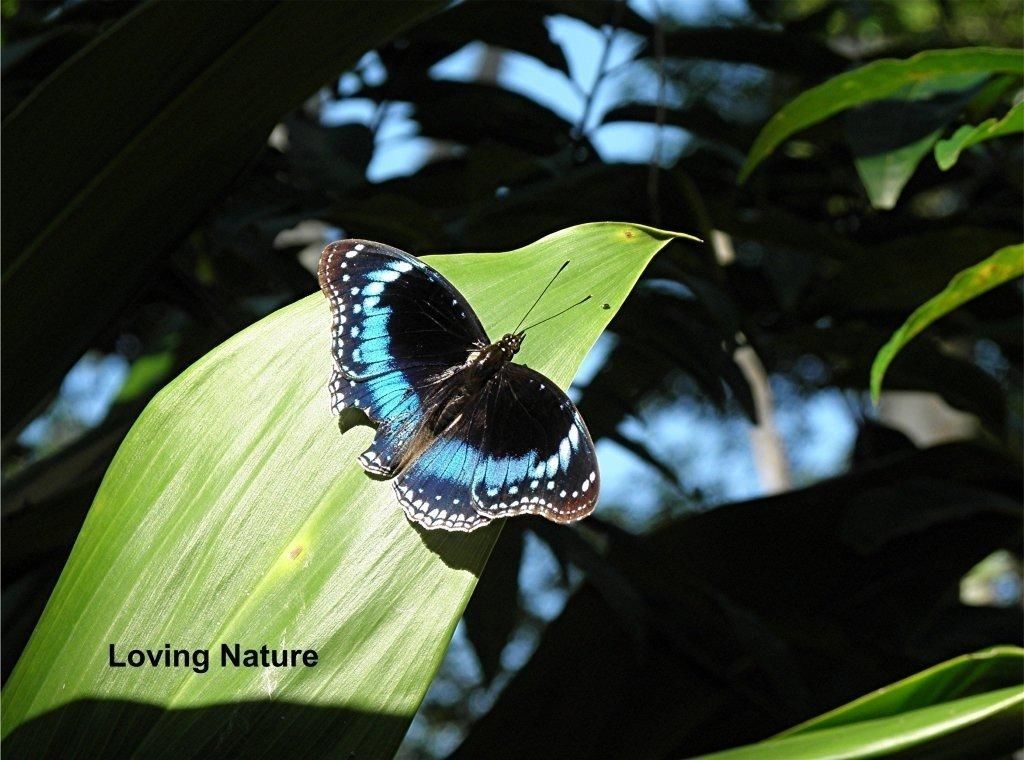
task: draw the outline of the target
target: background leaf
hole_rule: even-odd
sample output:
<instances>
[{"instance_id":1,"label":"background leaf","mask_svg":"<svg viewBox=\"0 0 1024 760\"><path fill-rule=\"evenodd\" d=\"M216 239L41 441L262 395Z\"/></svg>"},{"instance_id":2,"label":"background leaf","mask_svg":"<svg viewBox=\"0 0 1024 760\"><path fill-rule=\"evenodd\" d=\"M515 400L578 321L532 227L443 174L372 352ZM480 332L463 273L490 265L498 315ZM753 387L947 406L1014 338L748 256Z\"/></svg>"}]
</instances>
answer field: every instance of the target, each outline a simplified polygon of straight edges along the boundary
<instances>
[{"instance_id":1,"label":"background leaf","mask_svg":"<svg viewBox=\"0 0 1024 760\"><path fill-rule=\"evenodd\" d=\"M408 522L394 500L391 484L368 479L354 459L373 437L366 427L339 434L327 404L326 381L329 374L328 308L317 293L273 314L203 358L170 385L149 405L122 445L102 485L60 581L28 648L3 692L3 728L8 752L40 751L60 732L63 751L183 752L205 744L238 753L280 745L294 752L393 753L430 682L500 528L496 525L470 535L421 531ZM628 224L603 223L564 230L517 251L502 254L434 257L430 261L460 288L495 335L529 306L544 281L566 258L574 262L548 292L548 303L564 304L584 292L594 295L591 307L526 341L520 358L565 386L650 259L674 234ZM321 659L316 669L219 669L200 675L186 669L114 670L107 667L107 646L211 648L238 641L247 646L315 648ZM224 702L236 705L237 720L224 720Z\"/></svg>"},{"instance_id":2,"label":"background leaf","mask_svg":"<svg viewBox=\"0 0 1024 760\"><path fill-rule=\"evenodd\" d=\"M956 658L877 691L764 742L702 757L717 760L733 760L741 758L784 758L788 760L819 758L864 758L910 751L936 756L989 755L1018 745L1020 719L1024 714L1024 686L1021 682L1024 649L1002 647Z\"/></svg>"},{"instance_id":3,"label":"background leaf","mask_svg":"<svg viewBox=\"0 0 1024 760\"><path fill-rule=\"evenodd\" d=\"M876 404L880 393L882 381L889 365L901 348L931 323L973 298L1003 283L1024 275L1024 243L1002 248L980 263L963 271L954 277L943 291L917 309L878 352L871 369L871 392Z\"/></svg>"},{"instance_id":4,"label":"background leaf","mask_svg":"<svg viewBox=\"0 0 1024 760\"><path fill-rule=\"evenodd\" d=\"M987 73L938 77L908 85L888 99L872 102L848 112L846 126L849 141L855 156L855 165L874 208L889 209L894 207L903 188L914 173L922 158L930 152L947 124L953 121L987 78Z\"/></svg>"},{"instance_id":5,"label":"background leaf","mask_svg":"<svg viewBox=\"0 0 1024 760\"><path fill-rule=\"evenodd\" d=\"M938 142L935 146L935 158L940 168L945 171L951 168L956 162L961 152L971 146L990 139L1015 133L1024 132L1024 102L1015 104L1002 119L991 118L975 126L965 125L961 127L949 138Z\"/></svg>"},{"instance_id":6,"label":"background leaf","mask_svg":"<svg viewBox=\"0 0 1024 760\"><path fill-rule=\"evenodd\" d=\"M966 48L957 50L936 50L923 52L905 60L880 60L840 75L801 94L773 116L758 135L739 174L739 181L745 181L752 171L788 137L839 112L862 103L895 95L905 86L941 76L1004 72L1019 73L1023 67L1019 51L994 48Z\"/></svg>"}]
</instances>

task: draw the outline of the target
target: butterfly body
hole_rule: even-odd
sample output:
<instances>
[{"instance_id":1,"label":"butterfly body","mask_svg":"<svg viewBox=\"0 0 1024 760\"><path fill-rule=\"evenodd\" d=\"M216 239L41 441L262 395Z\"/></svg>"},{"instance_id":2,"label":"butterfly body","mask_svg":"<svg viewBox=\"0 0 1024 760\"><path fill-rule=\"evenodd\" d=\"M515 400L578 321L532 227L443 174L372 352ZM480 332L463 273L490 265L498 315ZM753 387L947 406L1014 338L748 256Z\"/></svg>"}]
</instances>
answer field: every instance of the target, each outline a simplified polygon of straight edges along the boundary
<instances>
[{"instance_id":1,"label":"butterfly body","mask_svg":"<svg viewBox=\"0 0 1024 760\"><path fill-rule=\"evenodd\" d=\"M392 480L398 500L409 518L425 527L469 532L499 517L533 512L563 523L579 519L594 509L599 487L595 452L588 431L570 399L545 376L513 361L524 341L524 332L513 332L492 343L467 301L448 281L424 263L397 249L367 241L345 240L326 247L318 269L321 287L331 304L334 370L330 385L333 410L359 408L378 425L373 445L359 457L366 472Z\"/></svg>"}]
</instances>

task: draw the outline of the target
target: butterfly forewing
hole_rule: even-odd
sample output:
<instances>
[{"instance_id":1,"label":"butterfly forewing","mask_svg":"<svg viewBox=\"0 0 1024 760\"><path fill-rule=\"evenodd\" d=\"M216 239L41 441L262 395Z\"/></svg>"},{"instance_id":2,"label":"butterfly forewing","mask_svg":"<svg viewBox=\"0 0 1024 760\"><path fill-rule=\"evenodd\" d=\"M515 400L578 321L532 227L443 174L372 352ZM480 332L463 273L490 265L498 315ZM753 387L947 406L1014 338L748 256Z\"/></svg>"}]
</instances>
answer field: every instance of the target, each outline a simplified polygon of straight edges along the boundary
<instances>
[{"instance_id":1,"label":"butterfly forewing","mask_svg":"<svg viewBox=\"0 0 1024 760\"><path fill-rule=\"evenodd\" d=\"M473 346L487 342L487 335L469 304L447 280L423 262L395 248L363 240L345 240L330 244L322 254L318 273L321 288L331 304L333 373L330 384L332 408L337 412L350 407L362 409L370 419L383 424L372 447L360 458L365 468L376 474L390 476L424 415L426 395L432 379L454 365L462 363Z\"/></svg>"}]
</instances>

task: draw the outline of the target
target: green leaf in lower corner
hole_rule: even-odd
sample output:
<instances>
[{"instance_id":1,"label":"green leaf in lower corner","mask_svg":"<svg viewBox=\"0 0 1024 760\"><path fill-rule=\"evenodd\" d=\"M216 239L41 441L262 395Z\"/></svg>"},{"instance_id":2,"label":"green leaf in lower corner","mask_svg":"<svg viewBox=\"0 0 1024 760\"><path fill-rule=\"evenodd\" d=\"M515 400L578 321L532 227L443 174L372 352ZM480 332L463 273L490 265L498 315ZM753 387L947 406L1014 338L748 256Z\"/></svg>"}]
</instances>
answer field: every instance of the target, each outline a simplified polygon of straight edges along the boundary
<instances>
[{"instance_id":1,"label":"green leaf in lower corner","mask_svg":"<svg viewBox=\"0 0 1024 760\"><path fill-rule=\"evenodd\" d=\"M917 309L878 352L872 365L870 383L872 398L877 403L886 370L897 353L914 337L933 322L973 298L1003 283L1024 275L1024 243L1001 248L984 261L957 274L943 291Z\"/></svg>"},{"instance_id":2,"label":"green leaf in lower corner","mask_svg":"<svg viewBox=\"0 0 1024 760\"><path fill-rule=\"evenodd\" d=\"M896 96L903 88L942 77L1006 72L1019 74L1024 66L1020 50L978 47L947 50L925 51L905 60L889 59L876 61L839 75L818 86L805 91L775 114L768 122L755 140L739 176L742 183L760 163L791 135L852 107L868 102Z\"/></svg>"},{"instance_id":3,"label":"green leaf in lower corner","mask_svg":"<svg viewBox=\"0 0 1024 760\"><path fill-rule=\"evenodd\" d=\"M142 413L111 464L48 606L2 694L4 749L14 756L128 756L261 755L385 757L394 752L428 687L498 533L498 525L470 534L421 531L407 521L394 499L391 483L368 479L355 460L373 437L369 427L340 430L328 407L329 309L317 293L273 314L211 352L166 387ZM571 228L509 253L431 257L430 261L466 295L493 336L512 326L564 260L573 262L545 296L549 304L569 304L585 293L594 297L571 317L529 335L521 359L565 387L654 254L677 235L635 225L600 223ZM220 667L221 646L316 649L320 662L314 667ZM210 651L207 672L184 665L111 668L110 645L122 662L130 649Z\"/></svg>"},{"instance_id":4,"label":"green leaf in lower corner","mask_svg":"<svg viewBox=\"0 0 1024 760\"><path fill-rule=\"evenodd\" d=\"M944 757L978 757L1001 756L1019 748L1021 718L1024 714L1023 650L1015 647L999 647L955 658L872 693L760 743L704 756L705 760L780 759L788 760L880 757L902 752L916 752L917 756Z\"/></svg>"},{"instance_id":5,"label":"green leaf in lower corner","mask_svg":"<svg viewBox=\"0 0 1024 760\"><path fill-rule=\"evenodd\" d=\"M977 126L966 125L961 127L948 139L939 141L935 146L934 153L938 165L944 171L950 169L957 161L961 152L969 147L990 139L1015 133L1024 132L1024 102L1015 104L1002 119L989 118Z\"/></svg>"}]
</instances>

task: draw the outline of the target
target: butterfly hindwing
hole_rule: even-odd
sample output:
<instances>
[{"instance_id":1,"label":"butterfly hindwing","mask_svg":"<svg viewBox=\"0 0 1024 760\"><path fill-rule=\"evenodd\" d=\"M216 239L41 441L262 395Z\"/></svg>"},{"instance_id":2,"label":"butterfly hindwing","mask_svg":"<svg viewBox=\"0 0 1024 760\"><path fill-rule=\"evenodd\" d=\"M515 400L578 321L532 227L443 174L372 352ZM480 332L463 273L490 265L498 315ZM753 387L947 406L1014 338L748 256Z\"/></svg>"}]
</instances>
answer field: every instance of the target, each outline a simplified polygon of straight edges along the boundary
<instances>
[{"instance_id":1,"label":"butterfly hindwing","mask_svg":"<svg viewBox=\"0 0 1024 760\"><path fill-rule=\"evenodd\" d=\"M440 436L395 481L395 491L408 517L428 529L441 528L456 531L472 531L489 523L491 518L475 510L469 485L480 460L479 448L470 441L466 434L470 432L468 426L460 426L460 430Z\"/></svg>"},{"instance_id":2,"label":"butterfly hindwing","mask_svg":"<svg viewBox=\"0 0 1024 760\"><path fill-rule=\"evenodd\" d=\"M318 273L321 288L331 304L334 369L330 385L332 409L337 413L347 408L361 408L371 420L382 424L370 449L360 458L365 469L379 475L392 475L405 447L424 414L425 395L434 377L462 361L475 344L487 342L487 336L474 312L463 296L434 269L398 249L364 240L345 240L330 244L322 254Z\"/></svg>"},{"instance_id":3,"label":"butterfly hindwing","mask_svg":"<svg viewBox=\"0 0 1024 760\"><path fill-rule=\"evenodd\" d=\"M581 519L592 512L596 504L600 484L595 448L586 427L574 404L549 378L522 365L508 364L485 392L488 417L482 437L480 462L474 475L472 491L476 511L492 518L522 514L538 514L560 523Z\"/></svg>"}]
</instances>

